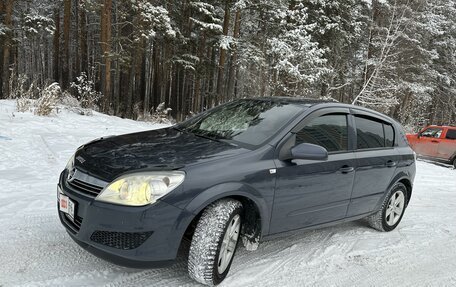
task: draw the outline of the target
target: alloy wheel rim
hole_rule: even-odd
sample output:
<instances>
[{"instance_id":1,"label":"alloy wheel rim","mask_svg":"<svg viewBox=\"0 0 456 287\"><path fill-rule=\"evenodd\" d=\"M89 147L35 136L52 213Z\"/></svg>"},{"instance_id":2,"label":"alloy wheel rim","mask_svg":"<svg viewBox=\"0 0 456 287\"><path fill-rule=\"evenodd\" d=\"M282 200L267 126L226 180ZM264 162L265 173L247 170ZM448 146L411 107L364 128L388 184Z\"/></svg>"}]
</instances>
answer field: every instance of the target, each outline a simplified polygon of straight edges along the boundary
<instances>
[{"instance_id":1,"label":"alloy wheel rim","mask_svg":"<svg viewBox=\"0 0 456 287\"><path fill-rule=\"evenodd\" d=\"M388 203L388 205L385 213L385 217L386 223L390 226L392 226L396 224L399 220L400 219L404 209L405 203L405 198L404 194L401 190L397 190L391 197Z\"/></svg>"},{"instance_id":2,"label":"alloy wheel rim","mask_svg":"<svg viewBox=\"0 0 456 287\"><path fill-rule=\"evenodd\" d=\"M220 250L217 264L218 272L220 275L226 270L234 254L237 243L239 237L241 218L237 213L230 221L224 236Z\"/></svg>"}]
</instances>

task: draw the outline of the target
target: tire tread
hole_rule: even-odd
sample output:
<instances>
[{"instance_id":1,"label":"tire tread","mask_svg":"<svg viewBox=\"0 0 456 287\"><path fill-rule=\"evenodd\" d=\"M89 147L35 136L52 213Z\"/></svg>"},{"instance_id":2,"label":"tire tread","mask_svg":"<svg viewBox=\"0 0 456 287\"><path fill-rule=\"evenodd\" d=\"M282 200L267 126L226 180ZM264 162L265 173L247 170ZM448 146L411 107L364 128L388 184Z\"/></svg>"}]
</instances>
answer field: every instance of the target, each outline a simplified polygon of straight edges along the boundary
<instances>
[{"instance_id":1,"label":"tire tread","mask_svg":"<svg viewBox=\"0 0 456 287\"><path fill-rule=\"evenodd\" d=\"M232 199L222 199L210 204L203 212L202 216L198 222L194 233L191 242L188 261L188 270L190 277L200 283L211 286L219 283L214 276L214 263L217 256L217 251L228 221L233 213L238 209L242 209L242 205L239 201Z\"/></svg>"}]
</instances>

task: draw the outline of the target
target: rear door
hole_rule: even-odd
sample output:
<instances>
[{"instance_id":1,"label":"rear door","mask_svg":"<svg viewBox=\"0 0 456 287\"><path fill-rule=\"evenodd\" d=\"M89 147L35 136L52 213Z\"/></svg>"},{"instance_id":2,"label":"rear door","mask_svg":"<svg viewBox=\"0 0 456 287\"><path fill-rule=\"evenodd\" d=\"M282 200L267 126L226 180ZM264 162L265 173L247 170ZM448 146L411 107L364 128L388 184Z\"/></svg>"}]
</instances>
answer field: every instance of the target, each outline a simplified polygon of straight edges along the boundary
<instances>
[{"instance_id":1,"label":"rear door","mask_svg":"<svg viewBox=\"0 0 456 287\"><path fill-rule=\"evenodd\" d=\"M387 189L394 174L397 165L400 159L400 156L395 148L395 138L398 134L394 129L392 124L381 118L373 117L372 115L354 110L352 115L356 133L356 149L355 153L357 169L355 175L353 190L350 203L347 214L348 217L364 214L373 211Z\"/></svg>"},{"instance_id":2,"label":"rear door","mask_svg":"<svg viewBox=\"0 0 456 287\"><path fill-rule=\"evenodd\" d=\"M271 234L310 226L345 218L351 194L354 177L355 162L350 140L348 120L349 110L345 108L332 108L317 111L305 118L284 140L278 148L278 152L288 151L295 145L306 142L319 145L325 147L329 151L328 159L320 161L314 160L276 160L277 172L276 186L270 230Z\"/></svg>"},{"instance_id":3,"label":"rear door","mask_svg":"<svg viewBox=\"0 0 456 287\"><path fill-rule=\"evenodd\" d=\"M447 160L451 160L456 154L456 128L450 127L444 131L444 133L439 140L437 155L437 157Z\"/></svg>"}]
</instances>

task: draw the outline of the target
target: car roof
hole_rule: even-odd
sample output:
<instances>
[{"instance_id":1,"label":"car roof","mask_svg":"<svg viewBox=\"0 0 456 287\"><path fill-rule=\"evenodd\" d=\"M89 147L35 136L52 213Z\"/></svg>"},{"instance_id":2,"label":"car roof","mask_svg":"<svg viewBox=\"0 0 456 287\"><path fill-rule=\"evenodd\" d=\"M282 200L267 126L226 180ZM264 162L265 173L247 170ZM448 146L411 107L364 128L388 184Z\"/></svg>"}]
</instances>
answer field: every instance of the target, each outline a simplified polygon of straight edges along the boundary
<instances>
[{"instance_id":1,"label":"car roof","mask_svg":"<svg viewBox=\"0 0 456 287\"><path fill-rule=\"evenodd\" d=\"M281 103L286 103L293 104L301 106L305 109L315 106L329 107L338 107L342 108L355 109L359 111L363 111L373 116L376 116L389 121L398 123L398 121L384 114L368 108L360 106L338 102L338 101L330 99L319 99L300 97L286 97L277 96L273 97L265 97L247 98L244 100L258 100L271 101Z\"/></svg>"},{"instance_id":2,"label":"car roof","mask_svg":"<svg viewBox=\"0 0 456 287\"><path fill-rule=\"evenodd\" d=\"M315 99L311 98L299 97L288 97L276 96L274 97L264 97L246 98L246 100L260 100L277 102L284 103L303 105L307 107L309 107L317 104L328 103L337 103L337 101L333 100Z\"/></svg>"},{"instance_id":3,"label":"car roof","mask_svg":"<svg viewBox=\"0 0 456 287\"><path fill-rule=\"evenodd\" d=\"M426 127L432 127L445 128L449 128L453 129L456 128L456 126L448 125L429 125Z\"/></svg>"}]
</instances>

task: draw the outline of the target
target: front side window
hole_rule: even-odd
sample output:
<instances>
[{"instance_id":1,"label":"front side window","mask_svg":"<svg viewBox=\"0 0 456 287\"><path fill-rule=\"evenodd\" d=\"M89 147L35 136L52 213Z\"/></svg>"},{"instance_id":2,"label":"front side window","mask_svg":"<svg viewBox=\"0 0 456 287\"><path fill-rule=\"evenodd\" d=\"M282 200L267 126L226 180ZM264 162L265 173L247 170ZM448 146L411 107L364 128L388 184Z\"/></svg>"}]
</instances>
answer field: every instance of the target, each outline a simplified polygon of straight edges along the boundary
<instances>
[{"instance_id":1,"label":"front side window","mask_svg":"<svg viewBox=\"0 0 456 287\"><path fill-rule=\"evenodd\" d=\"M319 145L327 149L328 152L336 152L348 150L348 141L347 116L344 114L331 114L319 117L313 120L296 134L296 144L309 143Z\"/></svg>"},{"instance_id":2,"label":"front side window","mask_svg":"<svg viewBox=\"0 0 456 287\"><path fill-rule=\"evenodd\" d=\"M421 135L423 137L429 137L436 138L440 137L441 133L442 133L442 129L438 128L428 128L422 132Z\"/></svg>"},{"instance_id":3,"label":"front side window","mask_svg":"<svg viewBox=\"0 0 456 287\"><path fill-rule=\"evenodd\" d=\"M357 149L364 149L381 148L385 146L385 139L383 127L383 123L367 118L355 116L355 121L357 133Z\"/></svg>"}]
</instances>

